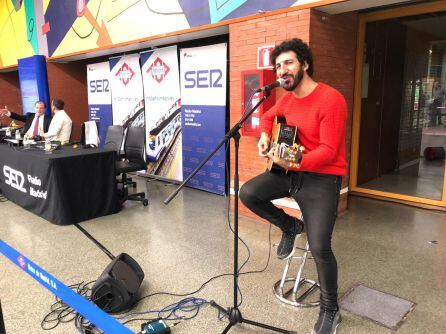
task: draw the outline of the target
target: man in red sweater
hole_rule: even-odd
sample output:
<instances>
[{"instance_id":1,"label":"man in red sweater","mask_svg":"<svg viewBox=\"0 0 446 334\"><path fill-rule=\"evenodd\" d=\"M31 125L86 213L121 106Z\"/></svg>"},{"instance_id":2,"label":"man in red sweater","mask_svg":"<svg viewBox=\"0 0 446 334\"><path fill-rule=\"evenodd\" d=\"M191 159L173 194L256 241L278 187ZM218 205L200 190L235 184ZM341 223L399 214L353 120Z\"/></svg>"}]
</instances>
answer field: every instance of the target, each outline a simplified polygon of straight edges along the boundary
<instances>
[{"instance_id":1,"label":"man in red sweater","mask_svg":"<svg viewBox=\"0 0 446 334\"><path fill-rule=\"evenodd\" d=\"M347 111L345 99L336 89L319 82L315 82L311 77L313 73L313 61L311 50L302 40L296 38L283 42L275 47L271 57L278 78L284 79L283 88L288 92L267 112L262 116L260 124L262 133L258 145L259 155L270 158L276 164L288 170L288 173L280 172L266 172L246 182L240 190L240 199L250 210L278 227L282 230L282 237L276 253L281 260L293 255L295 237L303 231L305 224L309 245L316 264L321 291L319 316L312 333L319 334L333 334L341 320L337 299L337 263L331 248L331 238L337 214L337 208L342 179L346 172L345 145L345 134ZM277 116L285 118L287 124L297 126L298 140L305 148L300 161L290 162L280 158L277 150L269 150L270 138L273 120ZM304 221L288 215L281 209L272 204L271 200L291 196L299 205Z\"/></svg>"}]
</instances>

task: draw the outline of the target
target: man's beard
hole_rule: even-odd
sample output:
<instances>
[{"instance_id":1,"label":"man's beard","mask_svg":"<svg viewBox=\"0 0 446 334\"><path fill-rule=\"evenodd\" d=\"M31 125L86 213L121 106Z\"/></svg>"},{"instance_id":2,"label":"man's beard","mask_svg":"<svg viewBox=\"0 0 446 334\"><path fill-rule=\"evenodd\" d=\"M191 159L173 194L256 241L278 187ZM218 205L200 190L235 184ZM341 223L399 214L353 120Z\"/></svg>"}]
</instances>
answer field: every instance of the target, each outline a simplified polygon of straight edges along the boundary
<instances>
[{"instance_id":1,"label":"man's beard","mask_svg":"<svg viewBox=\"0 0 446 334\"><path fill-rule=\"evenodd\" d=\"M304 74L304 70L301 68L298 72L296 78L294 75L290 75L293 79L293 84L289 87L282 87L287 91L294 91L298 85L299 85L303 78Z\"/></svg>"}]
</instances>

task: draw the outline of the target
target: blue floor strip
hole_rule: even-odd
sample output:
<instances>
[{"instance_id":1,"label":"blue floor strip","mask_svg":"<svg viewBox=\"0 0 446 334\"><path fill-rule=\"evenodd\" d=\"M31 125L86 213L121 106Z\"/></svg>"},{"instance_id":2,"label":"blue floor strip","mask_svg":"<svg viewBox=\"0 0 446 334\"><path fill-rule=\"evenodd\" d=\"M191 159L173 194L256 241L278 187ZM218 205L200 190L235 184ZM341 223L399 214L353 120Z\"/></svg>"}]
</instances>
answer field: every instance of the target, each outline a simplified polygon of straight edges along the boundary
<instances>
[{"instance_id":1,"label":"blue floor strip","mask_svg":"<svg viewBox=\"0 0 446 334\"><path fill-rule=\"evenodd\" d=\"M2 240L0 238L0 252L12 262L27 273L40 284L62 300L104 332L108 334L133 334L133 332L94 304L78 294L33 262L18 252Z\"/></svg>"}]
</instances>

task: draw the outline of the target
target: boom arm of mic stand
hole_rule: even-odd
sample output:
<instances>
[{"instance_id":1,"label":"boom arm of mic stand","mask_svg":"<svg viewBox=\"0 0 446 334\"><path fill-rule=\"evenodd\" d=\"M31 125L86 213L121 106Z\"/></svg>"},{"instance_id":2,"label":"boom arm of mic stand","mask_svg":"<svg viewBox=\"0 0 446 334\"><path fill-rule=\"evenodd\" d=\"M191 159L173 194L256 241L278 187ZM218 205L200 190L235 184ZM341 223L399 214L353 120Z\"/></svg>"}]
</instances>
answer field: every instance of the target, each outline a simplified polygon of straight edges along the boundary
<instances>
[{"instance_id":1,"label":"boom arm of mic stand","mask_svg":"<svg viewBox=\"0 0 446 334\"><path fill-rule=\"evenodd\" d=\"M225 135L225 136L214 149L191 173L180 185L177 189L172 192L164 201L163 203L167 205L173 199L186 184L202 167L220 148L224 144L230 140L239 130L248 117L269 97L270 93L271 92L265 91L263 97L259 101L249 112L245 113L242 117Z\"/></svg>"}]
</instances>

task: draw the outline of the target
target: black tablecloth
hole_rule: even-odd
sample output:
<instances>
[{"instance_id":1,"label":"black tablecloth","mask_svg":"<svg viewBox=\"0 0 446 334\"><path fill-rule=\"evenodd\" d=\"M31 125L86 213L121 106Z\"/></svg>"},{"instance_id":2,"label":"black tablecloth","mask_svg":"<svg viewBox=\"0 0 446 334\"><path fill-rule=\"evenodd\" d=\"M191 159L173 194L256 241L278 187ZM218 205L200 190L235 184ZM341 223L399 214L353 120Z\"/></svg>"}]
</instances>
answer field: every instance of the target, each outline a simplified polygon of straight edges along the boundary
<instances>
[{"instance_id":1,"label":"black tablecloth","mask_svg":"<svg viewBox=\"0 0 446 334\"><path fill-rule=\"evenodd\" d=\"M97 217L115 213L119 210L115 184L115 151L92 148L88 149L74 148L69 146L50 152L46 152L38 148L10 147L3 144L0 147L0 190L6 198L52 223L59 225L68 225Z\"/></svg>"}]
</instances>

